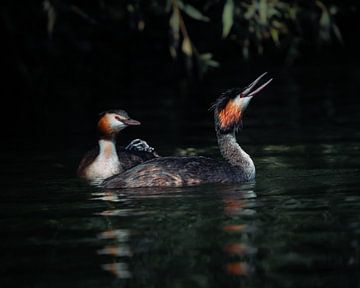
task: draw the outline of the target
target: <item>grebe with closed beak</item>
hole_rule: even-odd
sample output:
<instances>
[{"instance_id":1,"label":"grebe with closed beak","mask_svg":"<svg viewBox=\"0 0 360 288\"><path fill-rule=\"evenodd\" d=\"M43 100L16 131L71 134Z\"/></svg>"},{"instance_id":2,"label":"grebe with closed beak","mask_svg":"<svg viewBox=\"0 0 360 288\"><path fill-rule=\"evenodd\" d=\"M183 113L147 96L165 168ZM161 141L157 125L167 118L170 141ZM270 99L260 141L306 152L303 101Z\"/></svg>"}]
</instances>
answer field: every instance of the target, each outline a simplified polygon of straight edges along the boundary
<instances>
[{"instance_id":1,"label":"grebe with closed beak","mask_svg":"<svg viewBox=\"0 0 360 288\"><path fill-rule=\"evenodd\" d=\"M162 157L144 162L124 172L104 180L102 187L107 188L159 187L174 186L185 186L206 183L236 183L248 181L255 178L255 166L251 158L240 146L236 140L235 134L241 124L244 112L252 98L270 83L272 78L255 90L255 85L263 78L266 73L264 73L253 82L246 89L231 89L222 94L213 106L215 122L215 128L220 151L225 161L220 161L202 156L192 157Z\"/></svg>"},{"instance_id":2,"label":"grebe with closed beak","mask_svg":"<svg viewBox=\"0 0 360 288\"><path fill-rule=\"evenodd\" d=\"M77 171L78 176L87 180L90 184L97 185L101 184L103 180L117 174L125 171L147 160L158 157L157 153L145 141L138 139L132 141L126 148L116 145L116 137L120 131L129 126L134 126L142 124L139 121L131 119L124 110L109 110L100 114L100 118L98 121L97 127L100 135L97 147L85 154L81 161Z\"/></svg>"}]
</instances>

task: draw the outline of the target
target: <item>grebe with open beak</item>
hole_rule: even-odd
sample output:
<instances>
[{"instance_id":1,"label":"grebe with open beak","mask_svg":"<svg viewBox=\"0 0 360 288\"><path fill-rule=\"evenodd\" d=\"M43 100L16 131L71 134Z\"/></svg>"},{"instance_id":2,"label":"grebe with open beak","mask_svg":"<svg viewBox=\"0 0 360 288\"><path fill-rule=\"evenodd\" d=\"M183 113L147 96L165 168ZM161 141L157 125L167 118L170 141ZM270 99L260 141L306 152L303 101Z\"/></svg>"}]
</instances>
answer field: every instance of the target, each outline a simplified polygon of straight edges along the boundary
<instances>
[{"instance_id":1,"label":"grebe with open beak","mask_svg":"<svg viewBox=\"0 0 360 288\"><path fill-rule=\"evenodd\" d=\"M221 96L212 107L214 113L216 134L220 151L225 161L220 161L205 157L162 157L150 160L136 166L124 172L104 180L102 187L107 188L157 187L194 185L205 183L236 183L249 181L255 178L255 166L251 158L240 146L237 142L235 135L242 121L244 112L252 98L270 83L272 78L255 90L256 84L263 78L266 73L264 73L253 82L246 89L231 89L222 94Z\"/></svg>"}]
</instances>

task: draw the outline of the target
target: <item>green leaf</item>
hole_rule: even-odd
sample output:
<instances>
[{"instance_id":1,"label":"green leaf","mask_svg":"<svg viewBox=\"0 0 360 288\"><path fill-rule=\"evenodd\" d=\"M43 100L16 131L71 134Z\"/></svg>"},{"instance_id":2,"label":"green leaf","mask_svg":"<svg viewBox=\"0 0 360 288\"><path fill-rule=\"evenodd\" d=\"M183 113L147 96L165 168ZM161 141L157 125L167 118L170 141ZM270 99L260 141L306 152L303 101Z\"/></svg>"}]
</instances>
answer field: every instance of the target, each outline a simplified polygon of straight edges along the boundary
<instances>
[{"instance_id":1,"label":"green leaf","mask_svg":"<svg viewBox=\"0 0 360 288\"><path fill-rule=\"evenodd\" d=\"M243 41L242 49L242 53L243 57L246 61L248 61L250 57L249 48L250 42L248 38Z\"/></svg>"},{"instance_id":2,"label":"green leaf","mask_svg":"<svg viewBox=\"0 0 360 288\"><path fill-rule=\"evenodd\" d=\"M179 32L180 23L180 19L178 10L174 9L169 20L169 24L173 32Z\"/></svg>"},{"instance_id":3,"label":"green leaf","mask_svg":"<svg viewBox=\"0 0 360 288\"><path fill-rule=\"evenodd\" d=\"M188 4L184 4L183 2L179 1L177 3L179 8L185 12L186 14L194 19L207 22L209 21L209 18L205 16L198 10L192 6Z\"/></svg>"},{"instance_id":4,"label":"green leaf","mask_svg":"<svg viewBox=\"0 0 360 288\"><path fill-rule=\"evenodd\" d=\"M205 65L211 67L218 67L220 66L219 62L216 61L212 59L213 55L212 53L203 53L205 54L200 54L199 57L203 65Z\"/></svg>"},{"instance_id":5,"label":"green leaf","mask_svg":"<svg viewBox=\"0 0 360 288\"><path fill-rule=\"evenodd\" d=\"M177 58L177 50L179 46L180 36L180 13L178 7L174 7L174 8L170 17L169 22L170 31L171 35L170 46L170 53L173 58Z\"/></svg>"},{"instance_id":6,"label":"green leaf","mask_svg":"<svg viewBox=\"0 0 360 288\"><path fill-rule=\"evenodd\" d=\"M223 26L222 37L225 38L229 35L230 32L233 25L234 17L234 4L233 0L227 0L224 6L222 18Z\"/></svg>"},{"instance_id":7,"label":"green leaf","mask_svg":"<svg viewBox=\"0 0 360 288\"><path fill-rule=\"evenodd\" d=\"M169 49L170 54L174 59L177 58L177 50L173 47L175 46L170 46Z\"/></svg>"},{"instance_id":8,"label":"green leaf","mask_svg":"<svg viewBox=\"0 0 360 288\"><path fill-rule=\"evenodd\" d=\"M212 59L212 56L214 56L210 53L205 53L203 54L198 54L196 58L197 60L199 71L198 70L200 78L201 77L211 68L216 68L220 66L219 62L216 61Z\"/></svg>"},{"instance_id":9,"label":"green leaf","mask_svg":"<svg viewBox=\"0 0 360 288\"><path fill-rule=\"evenodd\" d=\"M135 12L135 8L132 4L128 4L127 7L126 6L128 12L131 13Z\"/></svg>"},{"instance_id":10,"label":"green leaf","mask_svg":"<svg viewBox=\"0 0 360 288\"><path fill-rule=\"evenodd\" d=\"M214 60L209 60L205 62L209 67L213 67L216 68L220 66L219 62L218 62Z\"/></svg>"},{"instance_id":11,"label":"green leaf","mask_svg":"<svg viewBox=\"0 0 360 288\"><path fill-rule=\"evenodd\" d=\"M170 12L171 10L172 4L172 0L168 0L166 1L165 10L166 12Z\"/></svg>"},{"instance_id":12,"label":"green leaf","mask_svg":"<svg viewBox=\"0 0 360 288\"><path fill-rule=\"evenodd\" d=\"M328 29L331 25L331 19L329 13L325 10L323 10L323 12L319 21L320 26L321 26Z\"/></svg>"},{"instance_id":13,"label":"green leaf","mask_svg":"<svg viewBox=\"0 0 360 288\"><path fill-rule=\"evenodd\" d=\"M205 54L201 54L200 57L201 59L206 60L212 60L210 59L214 56L213 55L212 53L203 53Z\"/></svg>"},{"instance_id":14,"label":"green leaf","mask_svg":"<svg viewBox=\"0 0 360 288\"><path fill-rule=\"evenodd\" d=\"M182 47L181 47L184 54L188 56L192 56L193 50L191 42L189 38L187 37L186 36L183 40Z\"/></svg>"},{"instance_id":15,"label":"green leaf","mask_svg":"<svg viewBox=\"0 0 360 288\"><path fill-rule=\"evenodd\" d=\"M333 31L338 40L341 44L344 44L342 34L340 31L340 30L336 24L334 24L332 25Z\"/></svg>"},{"instance_id":16,"label":"green leaf","mask_svg":"<svg viewBox=\"0 0 360 288\"><path fill-rule=\"evenodd\" d=\"M259 5L259 13L260 23L263 25L267 25L267 10L268 12L267 0L260 0Z\"/></svg>"},{"instance_id":17,"label":"green leaf","mask_svg":"<svg viewBox=\"0 0 360 288\"><path fill-rule=\"evenodd\" d=\"M256 2L252 2L252 4L246 7L247 9L245 13L244 14L244 18L247 20L249 20L253 18L254 17L255 17L257 9L257 5Z\"/></svg>"},{"instance_id":18,"label":"green leaf","mask_svg":"<svg viewBox=\"0 0 360 288\"><path fill-rule=\"evenodd\" d=\"M44 2L43 0L43 8L44 10L47 14L47 29L48 35L51 39L54 29L54 28L56 21L57 16L55 8L49 0L45 0Z\"/></svg>"},{"instance_id":19,"label":"green leaf","mask_svg":"<svg viewBox=\"0 0 360 288\"><path fill-rule=\"evenodd\" d=\"M279 37L279 33L277 29L272 27L270 29L270 33L273 41L275 44L275 45L279 46L280 44Z\"/></svg>"},{"instance_id":20,"label":"green leaf","mask_svg":"<svg viewBox=\"0 0 360 288\"><path fill-rule=\"evenodd\" d=\"M291 6L290 5L289 14L290 19L295 20L297 20L298 11L298 7L295 5Z\"/></svg>"},{"instance_id":21,"label":"green leaf","mask_svg":"<svg viewBox=\"0 0 360 288\"><path fill-rule=\"evenodd\" d=\"M96 21L92 18L86 13L78 7L74 5L71 5L70 4L69 9L83 18L93 24L96 24Z\"/></svg>"},{"instance_id":22,"label":"green leaf","mask_svg":"<svg viewBox=\"0 0 360 288\"><path fill-rule=\"evenodd\" d=\"M320 18L319 23L320 27L319 28L319 34L320 40L324 41L326 42L330 40L331 36L330 37L331 19L329 13L324 9Z\"/></svg>"}]
</instances>

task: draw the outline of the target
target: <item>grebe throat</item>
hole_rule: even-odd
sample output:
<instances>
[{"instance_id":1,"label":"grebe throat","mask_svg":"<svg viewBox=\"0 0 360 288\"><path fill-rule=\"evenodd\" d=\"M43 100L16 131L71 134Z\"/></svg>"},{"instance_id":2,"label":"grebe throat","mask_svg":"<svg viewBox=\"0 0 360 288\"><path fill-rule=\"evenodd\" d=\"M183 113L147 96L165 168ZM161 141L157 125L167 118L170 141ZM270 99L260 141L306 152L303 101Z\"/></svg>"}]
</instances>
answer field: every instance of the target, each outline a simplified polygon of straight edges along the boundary
<instances>
[{"instance_id":1,"label":"grebe throat","mask_svg":"<svg viewBox=\"0 0 360 288\"><path fill-rule=\"evenodd\" d=\"M95 185L101 184L103 180L111 176L122 172L122 170L116 149L115 140L114 138L110 139L105 139L103 138L98 141L99 149L99 153L92 164L88 167L87 171L87 175L89 179L94 179L90 182Z\"/></svg>"},{"instance_id":2,"label":"grebe throat","mask_svg":"<svg viewBox=\"0 0 360 288\"><path fill-rule=\"evenodd\" d=\"M219 148L222 155L227 161L230 165L242 171L242 175L247 179L251 179L255 178L255 166L251 158L241 147L237 142L235 135L235 131L230 132L225 134L218 131L217 136Z\"/></svg>"}]
</instances>

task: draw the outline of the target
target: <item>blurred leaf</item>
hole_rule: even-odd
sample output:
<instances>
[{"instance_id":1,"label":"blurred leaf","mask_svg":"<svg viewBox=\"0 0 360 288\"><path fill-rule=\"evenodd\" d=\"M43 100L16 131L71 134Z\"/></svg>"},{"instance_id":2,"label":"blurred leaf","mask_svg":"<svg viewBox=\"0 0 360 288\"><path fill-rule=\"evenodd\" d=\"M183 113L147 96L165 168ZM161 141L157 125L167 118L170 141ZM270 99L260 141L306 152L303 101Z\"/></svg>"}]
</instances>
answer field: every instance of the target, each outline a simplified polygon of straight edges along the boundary
<instances>
[{"instance_id":1,"label":"blurred leaf","mask_svg":"<svg viewBox=\"0 0 360 288\"><path fill-rule=\"evenodd\" d=\"M170 12L171 10L172 5L173 1L174 0L168 0L166 1L165 12Z\"/></svg>"},{"instance_id":2,"label":"blurred leaf","mask_svg":"<svg viewBox=\"0 0 360 288\"><path fill-rule=\"evenodd\" d=\"M270 31L271 36L273 41L277 46L280 45L279 38L279 34L277 29L273 28L271 28Z\"/></svg>"},{"instance_id":3,"label":"blurred leaf","mask_svg":"<svg viewBox=\"0 0 360 288\"><path fill-rule=\"evenodd\" d=\"M281 12L277 9L273 7L269 7L268 10L267 17L269 18L276 17L280 17L282 16Z\"/></svg>"},{"instance_id":4,"label":"blurred leaf","mask_svg":"<svg viewBox=\"0 0 360 288\"><path fill-rule=\"evenodd\" d=\"M216 68L220 66L219 62L218 62L214 60L209 60L205 62L207 63L206 64L210 67L212 67Z\"/></svg>"},{"instance_id":5,"label":"blurred leaf","mask_svg":"<svg viewBox=\"0 0 360 288\"><path fill-rule=\"evenodd\" d=\"M294 5L290 7L289 11L289 15L290 19L295 20L296 20L298 12L298 7L295 5Z\"/></svg>"},{"instance_id":6,"label":"blurred leaf","mask_svg":"<svg viewBox=\"0 0 360 288\"><path fill-rule=\"evenodd\" d=\"M259 5L259 12L260 24L265 25L267 25L267 13L268 9L267 4L267 0L260 0Z\"/></svg>"},{"instance_id":7,"label":"blurred leaf","mask_svg":"<svg viewBox=\"0 0 360 288\"><path fill-rule=\"evenodd\" d=\"M200 57L204 60L210 60L213 56L213 54L211 53L203 53L205 54L201 54Z\"/></svg>"},{"instance_id":8,"label":"blurred leaf","mask_svg":"<svg viewBox=\"0 0 360 288\"><path fill-rule=\"evenodd\" d=\"M246 7L247 9L244 15L244 18L248 20L252 19L255 16L257 8L256 6L257 6L255 2L252 2L252 4Z\"/></svg>"},{"instance_id":9,"label":"blurred leaf","mask_svg":"<svg viewBox=\"0 0 360 288\"><path fill-rule=\"evenodd\" d=\"M72 5L68 8L72 11L93 24L94 24L97 22L92 18L86 13L78 7L74 5Z\"/></svg>"},{"instance_id":10,"label":"blurred leaf","mask_svg":"<svg viewBox=\"0 0 360 288\"><path fill-rule=\"evenodd\" d=\"M299 38L295 38L290 44L287 55L285 61L286 65L291 65L295 60L298 57L299 53L299 47L298 49L299 43Z\"/></svg>"},{"instance_id":11,"label":"blurred leaf","mask_svg":"<svg viewBox=\"0 0 360 288\"><path fill-rule=\"evenodd\" d=\"M230 32L233 25L234 15L234 4L233 0L227 0L224 6L222 18L223 26L223 31L222 36L223 38L227 37Z\"/></svg>"},{"instance_id":12,"label":"blurred leaf","mask_svg":"<svg viewBox=\"0 0 360 288\"><path fill-rule=\"evenodd\" d=\"M285 32L287 31L287 27L286 24L283 23L276 20L273 20L271 24L272 24L273 27L280 31Z\"/></svg>"},{"instance_id":13,"label":"blurred leaf","mask_svg":"<svg viewBox=\"0 0 360 288\"><path fill-rule=\"evenodd\" d=\"M169 47L170 55L173 57L171 58L176 58L177 56L177 50L173 47L175 46L171 46Z\"/></svg>"},{"instance_id":14,"label":"blurred leaf","mask_svg":"<svg viewBox=\"0 0 360 288\"><path fill-rule=\"evenodd\" d=\"M338 42L343 43L341 31L335 22L335 17L339 12L337 6L324 0L312 0L309 6L304 1L270 0L246 0L242 1L228 0L217 0L195 1L186 0L140 1L109 1L100 0L100 7L108 13L112 19L118 21L127 18L133 28L142 31L145 27L145 22L141 14L155 12L156 15L165 15L169 20L169 49L172 57L176 58L179 53L183 53L185 64L188 70L192 69L196 60L200 71L206 71L211 67L218 67L219 63L213 59L213 55L209 53L200 54L194 45L195 40L191 38L193 21L186 23L188 19L184 17L185 13L190 18L201 21L211 21L203 13L212 7L222 6L222 19L214 19L214 26L222 24L222 38L228 38L241 44L242 55L245 60L249 60L251 53L263 54L272 48L281 49L286 49L287 54L286 63L292 63L300 53L300 46L309 33L316 32L317 41L328 42L335 38ZM58 20L56 4L61 4L62 11L70 11L94 24L95 20L77 6L66 1L56 0L42 0L43 9L47 16L47 32L50 38L54 32L54 27ZM192 5L203 5L202 11ZM301 17L307 13L312 17ZM239 25L233 30L235 23Z\"/></svg>"},{"instance_id":15,"label":"blurred leaf","mask_svg":"<svg viewBox=\"0 0 360 288\"><path fill-rule=\"evenodd\" d=\"M341 32L337 25L335 24L332 25L333 31L336 37L341 44L344 44Z\"/></svg>"},{"instance_id":16,"label":"blurred leaf","mask_svg":"<svg viewBox=\"0 0 360 288\"><path fill-rule=\"evenodd\" d=\"M319 36L320 40L325 41L330 41L331 37L331 29L339 42L343 44L343 40L342 35L339 28L338 27L334 22L332 18L332 13L334 16L337 12L337 10L336 6L332 6L331 5L330 10L320 1L316 1L317 6L322 10L322 13L319 22Z\"/></svg>"},{"instance_id":17,"label":"blurred leaf","mask_svg":"<svg viewBox=\"0 0 360 288\"><path fill-rule=\"evenodd\" d=\"M210 67L218 67L220 66L219 62L216 61L212 59L213 55L210 53L203 53L205 54L201 54L199 55L200 59L204 62L203 63Z\"/></svg>"},{"instance_id":18,"label":"blurred leaf","mask_svg":"<svg viewBox=\"0 0 360 288\"><path fill-rule=\"evenodd\" d=\"M130 4L129 3L126 7L128 12L131 13L135 12L135 8L134 5Z\"/></svg>"},{"instance_id":19,"label":"blurred leaf","mask_svg":"<svg viewBox=\"0 0 360 288\"><path fill-rule=\"evenodd\" d=\"M47 14L47 29L48 35L51 39L54 29L54 28L56 21L57 15L56 17L56 12L55 8L49 0L45 0L44 2L43 0L43 8L44 10Z\"/></svg>"},{"instance_id":20,"label":"blurred leaf","mask_svg":"<svg viewBox=\"0 0 360 288\"><path fill-rule=\"evenodd\" d=\"M182 1L178 1L177 3L179 8L185 12L186 14L194 19L207 22L209 21L209 18L205 16L198 10L192 6L188 4L184 4Z\"/></svg>"},{"instance_id":21,"label":"blurred leaf","mask_svg":"<svg viewBox=\"0 0 360 288\"><path fill-rule=\"evenodd\" d=\"M170 49L170 53L173 58L176 58L177 56L177 50L179 45L180 33L180 17L179 10L176 8L174 8L169 21L171 37Z\"/></svg>"},{"instance_id":22,"label":"blurred leaf","mask_svg":"<svg viewBox=\"0 0 360 288\"><path fill-rule=\"evenodd\" d=\"M145 21L143 20L139 20L138 23L138 29L139 31L143 31L145 28Z\"/></svg>"},{"instance_id":23,"label":"blurred leaf","mask_svg":"<svg viewBox=\"0 0 360 288\"><path fill-rule=\"evenodd\" d=\"M216 68L220 66L220 64L212 58L214 56L210 53L206 53L198 55L197 59L199 71L199 76L201 77L211 68Z\"/></svg>"},{"instance_id":24,"label":"blurred leaf","mask_svg":"<svg viewBox=\"0 0 360 288\"><path fill-rule=\"evenodd\" d=\"M173 37L177 39L179 38L180 22L179 11L176 9L174 9L169 21L169 25L170 25L172 31L176 37Z\"/></svg>"},{"instance_id":25,"label":"blurred leaf","mask_svg":"<svg viewBox=\"0 0 360 288\"><path fill-rule=\"evenodd\" d=\"M325 41L329 41L331 37L330 38L331 19L330 15L325 5L320 1L316 1L316 5L322 10L321 16L319 20L319 34L320 40Z\"/></svg>"},{"instance_id":26,"label":"blurred leaf","mask_svg":"<svg viewBox=\"0 0 360 288\"><path fill-rule=\"evenodd\" d=\"M183 53L188 56L192 56L193 52L192 45L190 39L187 37L186 36L183 40L181 50L182 48Z\"/></svg>"},{"instance_id":27,"label":"blurred leaf","mask_svg":"<svg viewBox=\"0 0 360 288\"><path fill-rule=\"evenodd\" d=\"M244 59L247 60L249 59L249 48L250 42L248 38L244 40L242 48L242 54Z\"/></svg>"},{"instance_id":28,"label":"blurred leaf","mask_svg":"<svg viewBox=\"0 0 360 288\"><path fill-rule=\"evenodd\" d=\"M329 13L325 10L323 10L321 17L319 21L320 26L325 28L329 28L331 25L331 21Z\"/></svg>"},{"instance_id":29,"label":"blurred leaf","mask_svg":"<svg viewBox=\"0 0 360 288\"><path fill-rule=\"evenodd\" d=\"M333 5L332 5L329 10L330 14L332 15L336 15L338 12L338 7L337 7Z\"/></svg>"}]
</instances>

